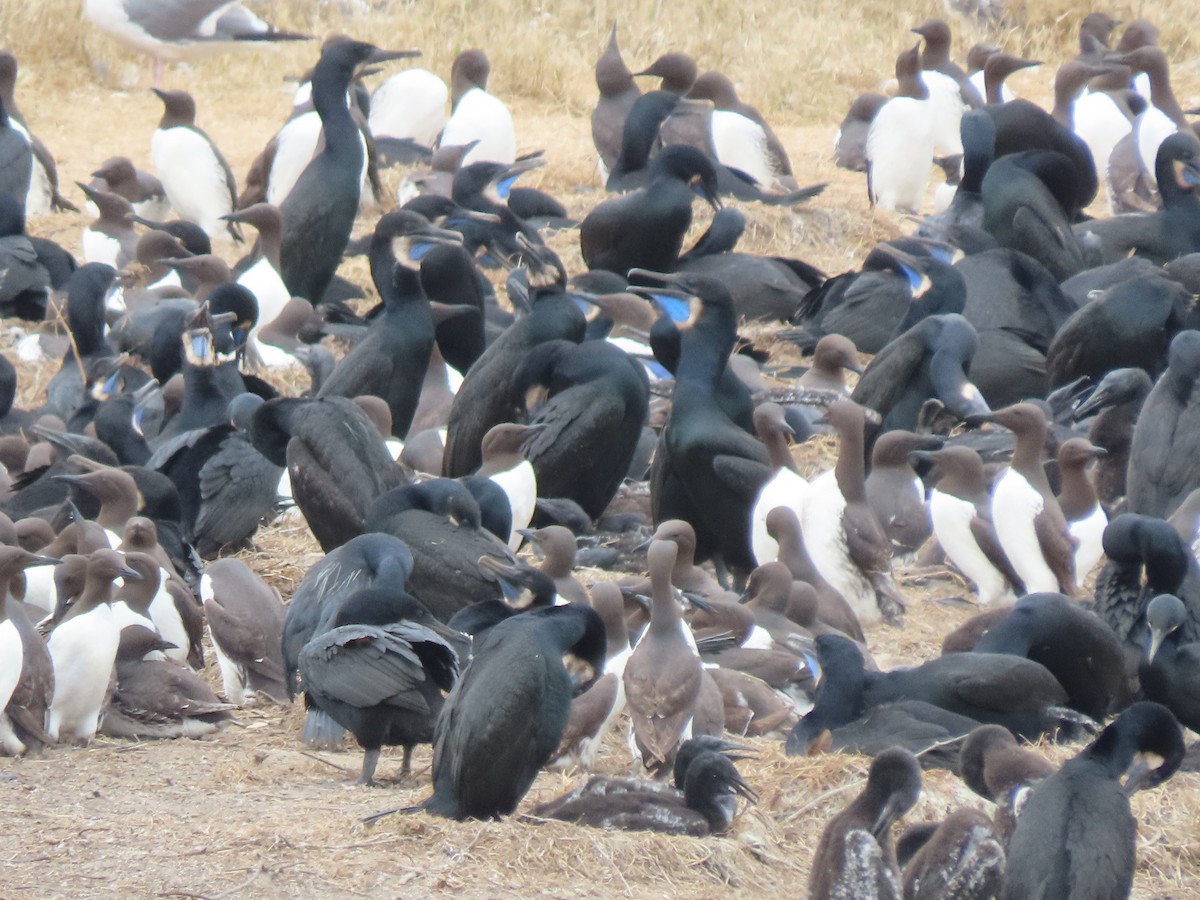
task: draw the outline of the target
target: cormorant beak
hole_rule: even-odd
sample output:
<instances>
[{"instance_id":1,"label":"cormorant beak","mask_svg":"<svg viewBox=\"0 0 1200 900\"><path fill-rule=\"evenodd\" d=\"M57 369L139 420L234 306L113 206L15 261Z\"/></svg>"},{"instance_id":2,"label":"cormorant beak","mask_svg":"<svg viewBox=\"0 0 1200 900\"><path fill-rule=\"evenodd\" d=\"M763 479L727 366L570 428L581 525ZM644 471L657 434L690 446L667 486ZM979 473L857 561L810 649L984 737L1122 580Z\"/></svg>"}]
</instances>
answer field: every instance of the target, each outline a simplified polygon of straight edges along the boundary
<instances>
[{"instance_id":1,"label":"cormorant beak","mask_svg":"<svg viewBox=\"0 0 1200 900\"><path fill-rule=\"evenodd\" d=\"M741 796L751 803L757 803L759 798L756 792L742 779L740 775L734 775L729 777L727 783L733 790L737 794Z\"/></svg>"},{"instance_id":2,"label":"cormorant beak","mask_svg":"<svg viewBox=\"0 0 1200 900\"><path fill-rule=\"evenodd\" d=\"M1077 422L1095 413L1102 411L1108 403L1111 395L1109 389L1098 385L1092 391L1090 395L1076 406L1072 413L1072 420Z\"/></svg>"},{"instance_id":3,"label":"cormorant beak","mask_svg":"<svg viewBox=\"0 0 1200 900\"><path fill-rule=\"evenodd\" d=\"M135 406L142 404L158 390L160 386L157 379L152 378L133 392L132 396L135 402Z\"/></svg>"},{"instance_id":4,"label":"cormorant beak","mask_svg":"<svg viewBox=\"0 0 1200 900\"><path fill-rule=\"evenodd\" d=\"M627 273L627 279L641 278L663 283L673 283L675 279L674 273L664 273L635 267L630 269ZM639 286L631 286L630 291L645 291L646 289Z\"/></svg>"},{"instance_id":5,"label":"cormorant beak","mask_svg":"<svg viewBox=\"0 0 1200 900\"><path fill-rule=\"evenodd\" d=\"M1089 456L1097 459L1106 457L1109 453L1104 447L1094 446L1089 450Z\"/></svg>"},{"instance_id":6,"label":"cormorant beak","mask_svg":"<svg viewBox=\"0 0 1200 900\"><path fill-rule=\"evenodd\" d=\"M475 210L463 209L447 217L447 222L453 221L459 219L464 219L491 225L500 223L500 216L491 213L481 212Z\"/></svg>"},{"instance_id":7,"label":"cormorant beak","mask_svg":"<svg viewBox=\"0 0 1200 900\"><path fill-rule=\"evenodd\" d=\"M517 533L520 534L532 543L538 543L539 541L536 530L527 528L517 529Z\"/></svg>"},{"instance_id":8,"label":"cormorant beak","mask_svg":"<svg viewBox=\"0 0 1200 900\"><path fill-rule=\"evenodd\" d=\"M1152 663L1167 634L1158 629L1151 628L1151 637L1147 652L1146 663L1148 664Z\"/></svg>"},{"instance_id":9,"label":"cormorant beak","mask_svg":"<svg viewBox=\"0 0 1200 900\"><path fill-rule=\"evenodd\" d=\"M479 558L477 563L484 573L492 577L499 586L506 601L510 602L517 600L521 593L521 586L513 580L518 570L495 557L484 555Z\"/></svg>"},{"instance_id":10,"label":"cormorant beak","mask_svg":"<svg viewBox=\"0 0 1200 900\"><path fill-rule=\"evenodd\" d=\"M899 797L894 794L887 800L875 821L870 829L876 840L882 842L888 830L892 824L901 814L902 803Z\"/></svg>"},{"instance_id":11,"label":"cormorant beak","mask_svg":"<svg viewBox=\"0 0 1200 900\"><path fill-rule=\"evenodd\" d=\"M432 226L419 229L410 235L414 241L426 242L436 244L461 246L463 242L463 235L459 232Z\"/></svg>"},{"instance_id":12,"label":"cormorant beak","mask_svg":"<svg viewBox=\"0 0 1200 900\"><path fill-rule=\"evenodd\" d=\"M1159 768L1164 765L1165 761L1162 757L1152 752L1140 752L1135 756L1121 790L1129 797L1140 789L1152 787L1158 783L1157 773Z\"/></svg>"},{"instance_id":13,"label":"cormorant beak","mask_svg":"<svg viewBox=\"0 0 1200 900\"><path fill-rule=\"evenodd\" d=\"M233 223L244 223L245 219L243 218L240 210L218 217L222 220Z\"/></svg>"},{"instance_id":14,"label":"cormorant beak","mask_svg":"<svg viewBox=\"0 0 1200 900\"><path fill-rule=\"evenodd\" d=\"M696 175L688 182L693 191L705 200L714 211L718 211L723 208L723 204L716 192L710 186L700 175Z\"/></svg>"},{"instance_id":15,"label":"cormorant beak","mask_svg":"<svg viewBox=\"0 0 1200 900\"><path fill-rule=\"evenodd\" d=\"M142 576L140 573L128 566L123 566L118 570L118 574L124 579L134 581L142 581Z\"/></svg>"},{"instance_id":16,"label":"cormorant beak","mask_svg":"<svg viewBox=\"0 0 1200 900\"><path fill-rule=\"evenodd\" d=\"M522 174L545 165L546 161L542 153L538 152L518 159L503 171L497 181L509 182L509 184Z\"/></svg>"},{"instance_id":17,"label":"cormorant beak","mask_svg":"<svg viewBox=\"0 0 1200 900\"><path fill-rule=\"evenodd\" d=\"M34 555L28 559L26 566L50 565L55 566L62 564L63 560L60 558L46 556Z\"/></svg>"},{"instance_id":18,"label":"cormorant beak","mask_svg":"<svg viewBox=\"0 0 1200 900\"><path fill-rule=\"evenodd\" d=\"M421 51L413 49L407 50L397 50L393 51L377 48L363 61L363 65L372 65L390 61L413 58L417 58L421 56Z\"/></svg>"}]
</instances>

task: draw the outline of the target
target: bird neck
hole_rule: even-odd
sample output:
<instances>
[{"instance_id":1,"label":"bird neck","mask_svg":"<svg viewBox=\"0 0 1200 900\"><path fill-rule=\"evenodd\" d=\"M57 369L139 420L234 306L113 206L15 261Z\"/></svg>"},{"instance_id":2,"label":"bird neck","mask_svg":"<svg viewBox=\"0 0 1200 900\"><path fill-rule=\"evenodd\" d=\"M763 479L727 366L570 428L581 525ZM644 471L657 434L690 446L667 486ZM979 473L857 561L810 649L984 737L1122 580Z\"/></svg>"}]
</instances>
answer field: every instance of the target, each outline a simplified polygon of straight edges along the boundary
<instances>
[{"instance_id":1,"label":"bird neck","mask_svg":"<svg viewBox=\"0 0 1200 900\"><path fill-rule=\"evenodd\" d=\"M358 131L347 103L347 93L352 73L343 66L323 59L317 65L312 81L312 101L322 123L325 146L325 153L339 156L362 153Z\"/></svg>"},{"instance_id":2,"label":"bird neck","mask_svg":"<svg viewBox=\"0 0 1200 900\"><path fill-rule=\"evenodd\" d=\"M1060 507L1068 520L1080 519L1096 507L1098 500L1094 486L1083 465L1074 465L1064 466L1060 464L1061 484L1062 489L1058 498Z\"/></svg>"},{"instance_id":3,"label":"bird neck","mask_svg":"<svg viewBox=\"0 0 1200 900\"><path fill-rule=\"evenodd\" d=\"M1012 459L1011 467L1023 476L1037 490L1045 497L1053 496L1043 465L1042 456L1047 432L1046 426L1042 425L1017 433Z\"/></svg>"},{"instance_id":4,"label":"bird neck","mask_svg":"<svg viewBox=\"0 0 1200 900\"><path fill-rule=\"evenodd\" d=\"M864 436L862 426L858 424L844 429L840 432L839 453L834 469L836 482L843 496L848 502L865 500L865 459Z\"/></svg>"}]
</instances>

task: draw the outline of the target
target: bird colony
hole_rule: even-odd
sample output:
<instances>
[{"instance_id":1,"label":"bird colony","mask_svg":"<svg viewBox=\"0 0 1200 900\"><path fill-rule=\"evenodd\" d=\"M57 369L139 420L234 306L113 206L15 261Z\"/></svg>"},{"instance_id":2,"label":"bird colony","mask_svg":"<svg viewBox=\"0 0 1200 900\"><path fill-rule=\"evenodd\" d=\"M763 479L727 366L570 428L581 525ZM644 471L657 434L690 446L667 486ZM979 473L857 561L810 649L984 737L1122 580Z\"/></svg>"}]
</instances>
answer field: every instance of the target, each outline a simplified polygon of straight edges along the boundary
<instances>
[{"instance_id":1,"label":"bird colony","mask_svg":"<svg viewBox=\"0 0 1200 900\"><path fill-rule=\"evenodd\" d=\"M600 183L581 215L518 177L555 160L490 91L486 50L461 51L444 80L405 50L338 36L314 41L291 110L247 172L234 172L189 93L163 88L165 64L239 41L305 41L235 5L87 1L91 24L152 58L161 119L152 134L122 133L153 166L139 170L128 156L72 161L68 176L32 131L57 111L20 109L17 58L0 53L0 315L20 335L0 362L0 749L15 780L37 759L66 768L93 747L205 738L213 755L250 714L295 703L296 715L271 720L291 746L351 760L362 816L378 834L428 816L513 828L644 831L717 847L788 811L764 802L767 764L867 759L795 856L812 898L1119 898L1134 891L1139 851L1135 793L1193 779L1183 729L1200 730L1200 147L1151 22L1081 17L1077 56L1039 63L978 44L959 67L949 24L932 18L897 36L892 91L855 98L833 141L837 166L862 174L876 218L903 222L904 234L871 247L855 270L831 275L802 260L739 250L739 239L763 205L797 218L825 185L800 185L779 136L725 75L678 51L631 71L613 33L599 51L591 128ZM255 548L280 526L304 533L322 552L281 595ZM1053 109L1013 95L1007 76L1035 65L1053 71ZM916 617L933 624L941 655L884 654ZM73 212L86 225L69 250L26 225ZM962 785L952 801L914 816L925 778ZM51 373L23 409L17 396L35 363ZM562 773L562 790L529 792L545 768ZM932 600L918 586L939 579L959 596ZM697 203L712 207L707 231L689 231ZM576 245L583 263L567 266L550 245Z\"/></svg>"}]
</instances>

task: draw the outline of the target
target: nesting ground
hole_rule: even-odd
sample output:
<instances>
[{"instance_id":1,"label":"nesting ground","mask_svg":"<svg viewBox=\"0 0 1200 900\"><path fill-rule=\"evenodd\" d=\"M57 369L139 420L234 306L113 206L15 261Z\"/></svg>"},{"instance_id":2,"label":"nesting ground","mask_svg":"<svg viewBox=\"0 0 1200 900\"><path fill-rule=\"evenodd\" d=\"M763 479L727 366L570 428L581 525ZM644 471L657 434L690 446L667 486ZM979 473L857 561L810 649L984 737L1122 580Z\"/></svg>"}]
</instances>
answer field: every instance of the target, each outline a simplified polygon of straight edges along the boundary
<instances>
[{"instance_id":1,"label":"nesting ground","mask_svg":"<svg viewBox=\"0 0 1200 900\"><path fill-rule=\"evenodd\" d=\"M315 755L301 751L297 709L260 708L238 712L235 723L210 740L134 743L97 740L89 748L54 748L38 759L0 761L0 897L130 895L172 897L410 896L452 891L458 896L558 896L717 897L736 892L802 897L813 847L827 818L861 787L867 760L841 756L788 760L779 740L752 741L760 756L740 766L762 800L736 821L730 836L702 840L595 831L556 823L449 823L419 815L390 817L369 828L358 821L373 812L417 802L429 792L429 750L417 753L412 780L389 782L399 757L384 755L382 789L350 788L361 761L357 752ZM747 206L749 249L802 257L833 274L854 266L874 243L906 229L900 217L873 217L866 203L865 178L833 168L830 150L837 121L856 92L875 87L910 37L905 31L940 6L899 11L881 0L806 3L785 14L765 0L734 4L568 3L551 12L531 3L463 4L431 0L341 20L333 3L314 14L311 2L262 3L255 8L286 26L322 34L340 30L391 47L418 46L426 52L425 64L444 75L456 50L480 45L494 58L494 89L512 103L522 151L545 147L550 164L525 182L554 192L579 216L599 200L586 113L594 90L589 71L613 18L620 18L627 55L635 69L666 49L685 49L729 73L771 120L792 157L799 182L830 181L826 194L795 211ZM0 35L22 62L18 100L32 127L57 156L66 195L83 202L74 186L108 156L124 154L149 167L149 138L162 108L148 90L147 71L83 25L76 0L46 0L33 6L0 0ZM167 73L167 86L192 91L199 104L199 123L220 145L239 178L289 110L289 94L281 76L301 72L316 57L315 45L224 58ZM1136 897L1192 897L1200 883L1200 775L1182 774L1163 789L1134 798L1140 822ZM938 601L964 592L948 573L899 571L911 610L904 630L877 629L868 638L882 667L936 656L942 636L975 610ZM1057 62L1073 52L1071 32L1086 8L1059 0L1029 11L1010 4L1022 27L971 28L955 42L960 56L970 41L984 37L1013 51ZM262 531L248 563L287 597L319 551L303 528L278 524ZM1189 62L1187 4L1166 0L1158 5L1184 108L1197 106L1200 68ZM959 804L986 805L945 772L926 774L924 796L906 822L935 819ZM77 253L83 217L64 215L32 221L30 232L55 238ZM20 400L36 404L56 364L20 367ZM567 788L578 776L542 775L523 808ZM1050 73L1038 69L1015 78L1017 91L1045 101ZM612 739L600 758L601 771L627 771L629 755ZM581 269L574 233L551 239L572 272ZM796 451L809 470L831 464L831 446ZM349 262L342 274L369 285L365 263ZM1136 11L1111 7L1110 14L1129 20ZM770 347L769 331L753 330L759 341Z\"/></svg>"}]
</instances>

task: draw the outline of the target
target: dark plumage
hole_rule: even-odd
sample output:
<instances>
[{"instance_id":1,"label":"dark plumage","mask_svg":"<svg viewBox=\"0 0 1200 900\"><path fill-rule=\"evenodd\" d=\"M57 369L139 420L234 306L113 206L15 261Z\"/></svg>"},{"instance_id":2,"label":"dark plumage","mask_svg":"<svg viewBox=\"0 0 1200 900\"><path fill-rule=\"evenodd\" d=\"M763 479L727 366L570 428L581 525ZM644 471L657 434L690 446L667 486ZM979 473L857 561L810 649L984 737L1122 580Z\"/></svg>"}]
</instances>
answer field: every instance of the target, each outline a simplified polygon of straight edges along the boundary
<instances>
[{"instance_id":1,"label":"dark plumage","mask_svg":"<svg viewBox=\"0 0 1200 900\"><path fill-rule=\"evenodd\" d=\"M1148 605L1145 614L1151 638L1139 667L1139 680L1145 697L1166 706L1184 726L1194 731L1200 730L1200 641L1185 642L1180 630L1187 620L1187 609L1178 597L1168 594L1154 597Z\"/></svg>"},{"instance_id":2,"label":"dark plumage","mask_svg":"<svg viewBox=\"0 0 1200 900\"><path fill-rule=\"evenodd\" d=\"M1061 594L1036 593L1024 596L1002 621L992 626L974 646L974 652L1009 654L1023 657L1042 664L1052 673L1068 694L1066 705L1100 722L1120 709L1129 701L1131 693L1126 675L1121 644L1110 628L1094 614L1081 609Z\"/></svg>"},{"instance_id":3,"label":"dark plumage","mask_svg":"<svg viewBox=\"0 0 1200 900\"><path fill-rule=\"evenodd\" d=\"M323 126L324 149L306 166L280 207L283 219L281 238L281 275L291 294L308 300L315 305L320 303L333 277L347 243L358 208L361 176L365 161L362 139L345 100L357 66L414 55L409 52L384 52L369 44L351 40L327 41L312 76L312 100Z\"/></svg>"},{"instance_id":4,"label":"dark plumage","mask_svg":"<svg viewBox=\"0 0 1200 900\"><path fill-rule=\"evenodd\" d=\"M1134 430L1127 481L1127 511L1161 518L1169 515L1191 491L1200 486L1200 456L1184 449L1195 445L1200 429L1200 395L1194 390L1200 374L1200 332L1189 330L1178 333L1170 344L1167 369L1158 380L1142 407Z\"/></svg>"},{"instance_id":5,"label":"dark plumage","mask_svg":"<svg viewBox=\"0 0 1200 900\"><path fill-rule=\"evenodd\" d=\"M584 219L580 228L580 243L584 261L590 269L602 269L624 276L634 267L663 272L673 270L680 253L684 236L692 220L692 202L694 195L688 185L691 179L699 178L705 197L714 208L721 206L716 197L716 172L711 161L695 148L677 145L666 149L650 163L649 184L622 197L602 201Z\"/></svg>"},{"instance_id":6,"label":"dark plumage","mask_svg":"<svg viewBox=\"0 0 1200 900\"><path fill-rule=\"evenodd\" d=\"M1039 261L1061 282L1084 268L1083 253L1070 227L1069 213L1053 190L1068 185L1073 172L1071 159L1057 152L1037 150L999 157L988 169L982 183L981 193L984 207L983 226L1004 247L1023 252Z\"/></svg>"},{"instance_id":7,"label":"dark plumage","mask_svg":"<svg viewBox=\"0 0 1200 900\"><path fill-rule=\"evenodd\" d=\"M905 900L989 900L997 895L1003 884L1005 856L1002 842L994 831L992 823L984 813L970 808L961 808L950 812L905 868L903 888Z\"/></svg>"},{"instance_id":8,"label":"dark plumage","mask_svg":"<svg viewBox=\"0 0 1200 900\"><path fill-rule=\"evenodd\" d=\"M450 691L458 675L460 660L453 644L454 634L441 626L423 606L411 597L389 591L368 589L359 592L340 607L331 629L317 635L302 648L298 661L309 704L315 705L353 734L365 751L359 784L374 785L374 773L382 744L404 746L403 774L409 774L412 749L418 743L432 742L434 723L443 706L442 691Z\"/></svg>"},{"instance_id":9,"label":"dark plumage","mask_svg":"<svg viewBox=\"0 0 1200 900\"><path fill-rule=\"evenodd\" d=\"M990 653L959 653L937 658L910 669L897 669L887 672L862 672L863 685L862 702L865 708L903 699L921 700L983 723L1003 724L1019 736L1033 739L1056 728L1064 721L1077 721L1078 716L1067 714L1059 708L1067 699L1066 692L1050 672L1040 664L1019 657ZM861 654L851 641L835 636L821 636L817 642L836 642L850 661L846 667L851 674L861 667Z\"/></svg>"},{"instance_id":10,"label":"dark plumage","mask_svg":"<svg viewBox=\"0 0 1200 900\"><path fill-rule=\"evenodd\" d=\"M285 704L292 694L282 656L282 632L287 613L277 590L268 586L240 559L222 559L209 564L201 581L200 593L213 645L221 670L224 693L230 702L241 704L250 698Z\"/></svg>"},{"instance_id":11,"label":"dark plumage","mask_svg":"<svg viewBox=\"0 0 1200 900\"><path fill-rule=\"evenodd\" d=\"M262 522L275 517L279 481L284 469L263 456L250 441L249 432L253 416L264 401L254 394L241 394L229 404L226 424L184 432L158 448L145 465L170 477L179 493L184 537L195 545L202 558L213 558L222 548L242 546L253 536Z\"/></svg>"},{"instance_id":12,"label":"dark plumage","mask_svg":"<svg viewBox=\"0 0 1200 900\"><path fill-rule=\"evenodd\" d=\"M1184 327L1191 299L1189 293L1176 282L1159 275L1122 281L1091 300L1061 326L1047 350L1046 367L1049 388L1059 387L1083 376L1099 379L1112 370L1124 367L1138 367L1155 376L1163 367L1171 339Z\"/></svg>"},{"instance_id":13,"label":"dark plumage","mask_svg":"<svg viewBox=\"0 0 1200 900\"><path fill-rule=\"evenodd\" d=\"M962 313L976 329L980 342L968 374L994 409L1047 393L1045 354L1056 332L1077 309L1076 305L1058 286L1058 279L1039 261L1021 252L1005 248L998 248L967 256L956 265L967 284L967 301Z\"/></svg>"},{"instance_id":14,"label":"dark plumage","mask_svg":"<svg viewBox=\"0 0 1200 900\"><path fill-rule=\"evenodd\" d=\"M499 597L499 586L481 570L477 562L482 556L494 556L504 560L512 559L507 546L495 536L481 527L479 504L463 485L450 479L439 478L419 484L394 489L377 498L371 505L365 520L365 530L390 534L403 540L413 555L414 565L408 581L408 590L441 621L447 621L459 610L481 600Z\"/></svg>"},{"instance_id":15,"label":"dark plumage","mask_svg":"<svg viewBox=\"0 0 1200 900\"><path fill-rule=\"evenodd\" d=\"M434 795L423 805L428 812L456 819L495 818L512 812L528 790L538 772L557 747L568 719L571 696L590 685L602 671L606 647L605 627L599 616L588 607L562 606L514 617L492 628L475 646L473 657L457 683L436 723L433 771ZM564 667L563 656L570 656L571 671Z\"/></svg>"},{"instance_id":16,"label":"dark plumage","mask_svg":"<svg viewBox=\"0 0 1200 900\"><path fill-rule=\"evenodd\" d=\"M1141 407L1152 388L1152 381L1145 371L1139 368L1112 369L1073 410L1072 419L1078 422L1093 416L1088 431L1088 439L1092 444L1105 450L1107 454L1098 460L1093 474L1096 492L1101 502L1110 508L1126 494L1126 478L1135 423Z\"/></svg>"},{"instance_id":17,"label":"dark plumage","mask_svg":"<svg viewBox=\"0 0 1200 900\"><path fill-rule=\"evenodd\" d=\"M622 350L606 341L590 341L578 346L568 341L546 342L531 350L514 376L513 405L524 406L530 424L539 428L524 443L523 453L534 467L541 496L574 499L593 519L598 518L613 498L629 467L648 414L649 390L645 369Z\"/></svg>"},{"instance_id":18,"label":"dark plumage","mask_svg":"<svg viewBox=\"0 0 1200 900\"><path fill-rule=\"evenodd\" d=\"M1181 627L1183 638L1189 642L1200 640L1200 568L1190 550L1170 523L1157 518L1127 513L1115 517L1106 528L1101 542L1108 561L1097 577L1093 609L1112 629L1137 661L1146 648L1149 638L1144 612L1147 599L1163 593L1179 596L1188 608L1188 617Z\"/></svg>"},{"instance_id":19,"label":"dark plumage","mask_svg":"<svg viewBox=\"0 0 1200 900\"><path fill-rule=\"evenodd\" d=\"M988 405L966 374L978 345L978 338L972 325L960 314L926 317L890 342L870 363L851 396L854 401L879 413L883 417L882 430L915 429L919 412L925 401L932 398L941 401L947 410L960 418L989 411Z\"/></svg>"},{"instance_id":20,"label":"dark plumage","mask_svg":"<svg viewBox=\"0 0 1200 900\"><path fill-rule=\"evenodd\" d=\"M1128 795L1139 789L1155 787L1175 773L1184 757L1182 730L1167 708L1145 701L1133 705L1105 730L1094 743L1035 788L1021 813L1009 845L1003 899L1016 900L1039 897L1072 900L1103 897L1128 897L1132 887L1135 863L1136 822L1130 809ZM1152 769L1148 757L1159 757L1162 762ZM1123 786L1118 780L1128 772L1129 777Z\"/></svg>"},{"instance_id":21,"label":"dark plumage","mask_svg":"<svg viewBox=\"0 0 1200 900\"><path fill-rule=\"evenodd\" d=\"M0 311L6 316L16 316L38 322L44 317L49 292L52 285L50 272L39 257L38 247L26 233L24 205L10 194L0 191Z\"/></svg>"},{"instance_id":22,"label":"dark plumage","mask_svg":"<svg viewBox=\"0 0 1200 900\"><path fill-rule=\"evenodd\" d=\"M393 437L406 437L416 411L435 336L433 315L418 272L398 262L392 243L438 242L458 243L458 235L433 226L420 215L399 209L381 218L371 239L370 258L372 276L382 301L383 311L321 386L319 397L353 397L369 394L385 399L391 412Z\"/></svg>"},{"instance_id":23,"label":"dark plumage","mask_svg":"<svg viewBox=\"0 0 1200 900\"><path fill-rule=\"evenodd\" d=\"M512 420L511 394L515 370L532 347L551 340L583 341L586 324L584 315L564 289L566 278L561 262L545 248L530 249L526 262L533 308L494 341L472 366L455 397L448 419L443 474L449 477L459 477L473 473L482 463L481 445L484 436L494 425Z\"/></svg>"},{"instance_id":24,"label":"dark plumage","mask_svg":"<svg viewBox=\"0 0 1200 900\"><path fill-rule=\"evenodd\" d=\"M700 299L700 312L693 325L683 334L681 355L676 377L671 414L663 433L664 465L670 468L652 483L656 520L683 518L692 522L697 532L712 536L716 551L729 569L747 574L756 566L749 539L750 512L762 487L771 474L764 446L732 422L714 398L735 339L735 322L730 293L717 281L701 276L680 273L669 280Z\"/></svg>"},{"instance_id":25,"label":"dark plumage","mask_svg":"<svg viewBox=\"0 0 1200 900\"><path fill-rule=\"evenodd\" d=\"M625 122L631 108L641 93L621 55L617 39L617 27L614 22L607 46L595 64L595 79L600 95L591 117L592 138L606 175L616 164L620 151Z\"/></svg>"},{"instance_id":26,"label":"dark plumage","mask_svg":"<svg viewBox=\"0 0 1200 900\"><path fill-rule=\"evenodd\" d=\"M1057 770L1056 766L1034 751L1022 748L1009 730L1000 725L982 725L970 732L962 743L959 758L961 776L967 787L980 796L996 804L994 820L998 834L1005 843L1010 839L1018 817L1034 787Z\"/></svg>"},{"instance_id":27,"label":"dark plumage","mask_svg":"<svg viewBox=\"0 0 1200 900\"><path fill-rule=\"evenodd\" d=\"M403 471L394 463L377 428L358 405L344 398L331 397L312 400L284 399L268 401L254 415L249 433L255 448L275 466L287 466L293 495L314 534L326 553L363 532L364 522L371 504L384 492L405 482Z\"/></svg>"},{"instance_id":28,"label":"dark plumage","mask_svg":"<svg viewBox=\"0 0 1200 900\"><path fill-rule=\"evenodd\" d=\"M1086 222L1074 227L1080 243L1096 258L1095 262L1110 263L1134 253L1161 264L1200 250L1200 199L1196 193L1200 183L1200 146L1194 134L1180 131L1167 137L1159 147L1155 163L1156 178L1163 208L1155 213L1125 215Z\"/></svg>"}]
</instances>

